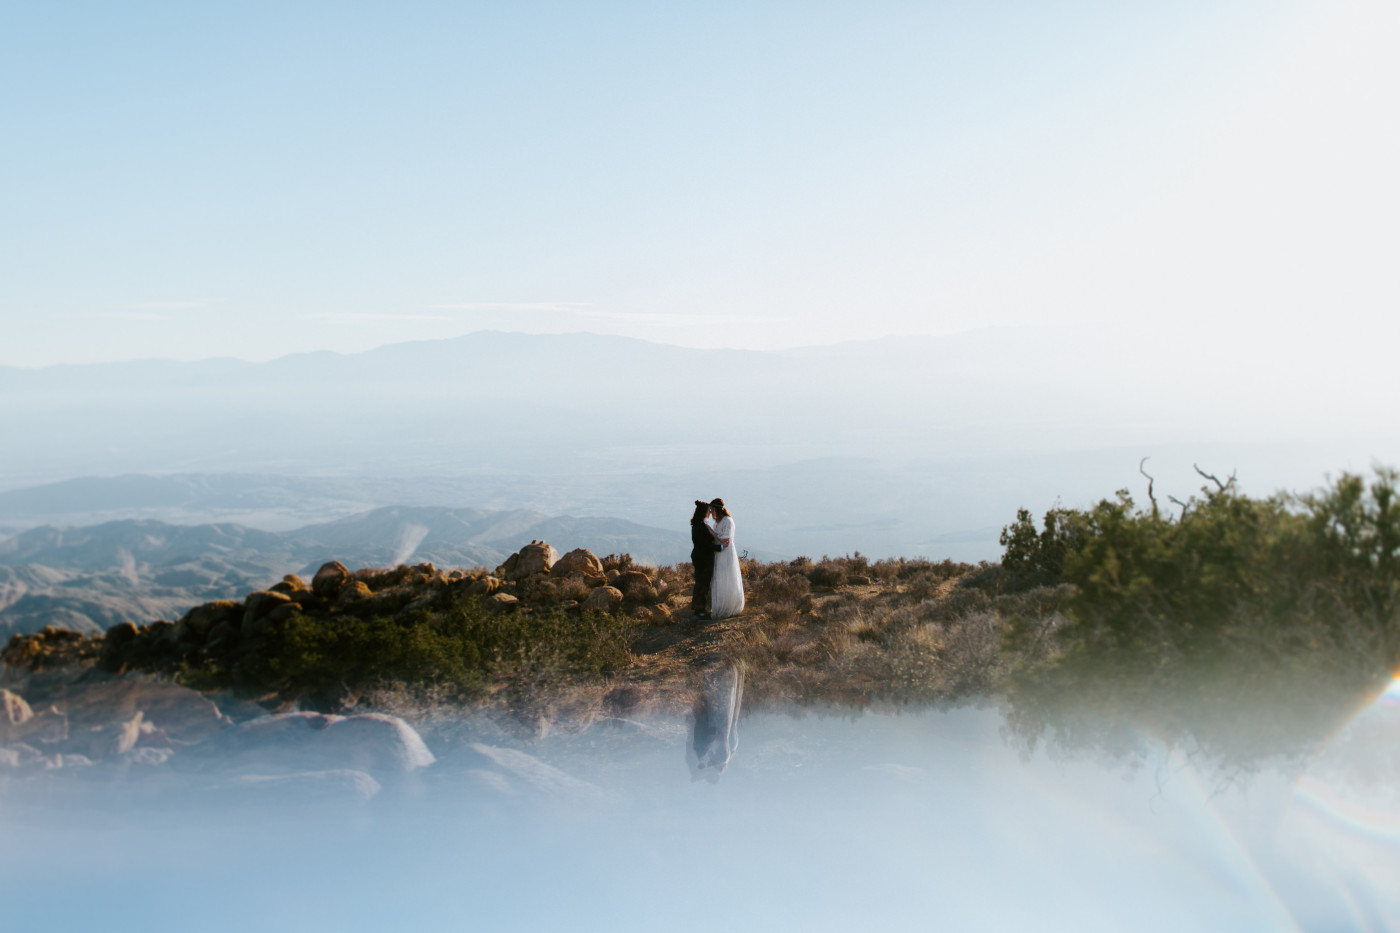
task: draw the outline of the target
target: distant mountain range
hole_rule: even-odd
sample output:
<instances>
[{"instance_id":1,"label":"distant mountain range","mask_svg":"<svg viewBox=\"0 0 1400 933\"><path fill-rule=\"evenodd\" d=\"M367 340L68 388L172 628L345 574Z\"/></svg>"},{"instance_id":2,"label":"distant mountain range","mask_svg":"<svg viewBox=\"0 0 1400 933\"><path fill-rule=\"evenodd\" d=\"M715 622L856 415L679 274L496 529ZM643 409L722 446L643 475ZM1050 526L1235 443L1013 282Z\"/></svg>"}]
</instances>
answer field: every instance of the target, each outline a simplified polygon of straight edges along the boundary
<instances>
[{"instance_id":1,"label":"distant mountain range","mask_svg":"<svg viewBox=\"0 0 1400 933\"><path fill-rule=\"evenodd\" d=\"M530 540L546 540L562 551L585 546L598 553L625 552L652 562L673 562L688 557L689 539L684 527L671 532L618 519L553 517L526 510L497 511L419 507L385 507L339 520L285 532L260 531L234 524L173 525L153 520L122 520L89 527L40 526L0 541L0 636L55 625L85 631L100 630L125 619L143 623L160 618L175 619L193 604L215 599L239 598L292 572L307 574L333 558L354 567L429 561L441 567L494 566Z\"/></svg>"},{"instance_id":2,"label":"distant mountain range","mask_svg":"<svg viewBox=\"0 0 1400 933\"><path fill-rule=\"evenodd\" d=\"M950 336L889 339L774 352L687 349L618 337L479 333L448 340L398 344L359 354L304 353L261 363L147 361L24 369L0 367L0 537L43 525L86 526L124 520L246 527L285 535L389 506L616 518L682 533L693 498L724 496L737 515L741 546L766 559L846 553L976 560L999 556L998 533L1022 505L1039 514L1056 502L1084 506L1120 488L1146 492L1137 464L1146 456L1159 496L1189 497L1200 485L1193 462L1223 474L1237 468L1243 488L1254 494L1313 488L1327 472L1400 462L1400 424L1387 396L1358 394L1354 408L1324 404L1307 371L1282 365L1273 381L1238 385L1228 352L1206 340L1175 356L1128 344L1108 328L989 329ZM364 540L335 539L387 560L400 545L397 531L374 528ZM455 543L454 559L473 559L467 546L497 547L495 541ZM282 546L287 561L313 560Z\"/></svg>"},{"instance_id":3,"label":"distant mountain range","mask_svg":"<svg viewBox=\"0 0 1400 933\"><path fill-rule=\"evenodd\" d=\"M256 363L219 359L187 363L155 360L24 369L0 366L0 436L10 441L0 461L0 489L93 474L238 473L427 476L480 472L536 474L616 470L675 472L754 468L827 457L959 458L1133 445L1293 436L1303 424L1339 431L1363 416L1351 411L1315 412L1283 401L1296 379L1244 392L1229 384L1229 360L1213 360L1207 343L1188 361L1162 358L1122 342L1108 329L987 329L945 337L915 337L773 352L691 349L592 334L536 335L484 332L453 339L397 344L358 354L308 353Z\"/></svg>"}]
</instances>

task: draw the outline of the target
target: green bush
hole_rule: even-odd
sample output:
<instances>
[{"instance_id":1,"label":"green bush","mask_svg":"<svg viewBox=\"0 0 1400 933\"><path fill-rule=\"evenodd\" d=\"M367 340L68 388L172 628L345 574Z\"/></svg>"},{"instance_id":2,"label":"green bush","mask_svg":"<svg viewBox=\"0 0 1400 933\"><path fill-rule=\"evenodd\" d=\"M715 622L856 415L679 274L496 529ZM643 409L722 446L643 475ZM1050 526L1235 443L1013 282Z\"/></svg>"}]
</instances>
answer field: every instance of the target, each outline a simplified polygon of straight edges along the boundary
<instances>
[{"instance_id":1,"label":"green bush","mask_svg":"<svg viewBox=\"0 0 1400 933\"><path fill-rule=\"evenodd\" d=\"M1276 727L1279 741L1296 731L1297 713L1311 720L1310 730L1329 729L1348 704L1385 682L1400 661L1399 511L1396 470L1378 468L1371 482L1347 473L1323 491L1303 496L1282 494L1260 499L1239 494L1233 481L1205 488L1175 515L1137 508L1125 490L1087 510L1052 510L1038 531L1025 510L1003 531L1004 568L1052 584L1068 584L1051 659L1024 670L1012 688L1021 695L1020 715L1046 727L1045 711L1065 702L1090 703L1143 717L1168 730L1253 742ZM1044 636L1047 627L1032 613L1009 621L1007 646L1016 649ZM1250 736L1223 710L1278 710L1292 704L1292 720L1250 725Z\"/></svg>"}]
</instances>

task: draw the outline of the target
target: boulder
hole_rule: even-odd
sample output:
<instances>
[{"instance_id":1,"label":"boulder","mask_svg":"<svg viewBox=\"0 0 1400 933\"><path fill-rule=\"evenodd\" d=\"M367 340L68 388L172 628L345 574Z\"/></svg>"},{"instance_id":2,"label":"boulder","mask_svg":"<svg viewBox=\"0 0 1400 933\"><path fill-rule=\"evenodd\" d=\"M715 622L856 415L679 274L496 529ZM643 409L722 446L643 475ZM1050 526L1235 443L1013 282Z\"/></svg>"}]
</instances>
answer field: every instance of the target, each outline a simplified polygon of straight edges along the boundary
<instances>
[{"instance_id":1,"label":"boulder","mask_svg":"<svg viewBox=\"0 0 1400 933\"><path fill-rule=\"evenodd\" d=\"M489 596L485 601L488 606L498 609L517 606L520 601L516 596L502 592L497 592Z\"/></svg>"},{"instance_id":2,"label":"boulder","mask_svg":"<svg viewBox=\"0 0 1400 933\"><path fill-rule=\"evenodd\" d=\"M266 616L267 621L274 624L279 624L285 621L302 610L302 608L298 603L289 601L272 609Z\"/></svg>"},{"instance_id":3,"label":"boulder","mask_svg":"<svg viewBox=\"0 0 1400 933\"><path fill-rule=\"evenodd\" d=\"M273 611L281 607L291 605L290 597L284 594L268 591L259 591L249 594L245 601L245 611L239 628L243 639L252 639L260 637L273 627L274 623L270 616Z\"/></svg>"},{"instance_id":4,"label":"boulder","mask_svg":"<svg viewBox=\"0 0 1400 933\"><path fill-rule=\"evenodd\" d=\"M536 574L549 573L554 563L558 558L558 553L553 547L542 541L533 541L509 557L506 561L496 572L509 582Z\"/></svg>"},{"instance_id":5,"label":"boulder","mask_svg":"<svg viewBox=\"0 0 1400 933\"><path fill-rule=\"evenodd\" d=\"M648 622L654 625L663 625L670 624L673 619L673 614L671 608L664 604L657 604L647 610L645 617Z\"/></svg>"},{"instance_id":6,"label":"boulder","mask_svg":"<svg viewBox=\"0 0 1400 933\"><path fill-rule=\"evenodd\" d=\"M251 592L245 599L244 603L245 607L244 622L265 617L275 608L288 604L292 601L288 595L278 592L264 590Z\"/></svg>"},{"instance_id":7,"label":"boulder","mask_svg":"<svg viewBox=\"0 0 1400 933\"><path fill-rule=\"evenodd\" d=\"M609 612L621 605L624 597L620 590L612 586L605 585L595 589L583 600L582 607L586 610L595 610Z\"/></svg>"},{"instance_id":8,"label":"boulder","mask_svg":"<svg viewBox=\"0 0 1400 933\"><path fill-rule=\"evenodd\" d=\"M566 553L555 562L550 570L552 576L561 577L577 574L586 577L600 577L604 575L604 571L601 561L594 553L587 549L579 548Z\"/></svg>"},{"instance_id":9,"label":"boulder","mask_svg":"<svg viewBox=\"0 0 1400 933\"><path fill-rule=\"evenodd\" d=\"M353 580L348 582L339 589L335 604L337 608L343 609L371 596L372 592L366 583L360 580Z\"/></svg>"},{"instance_id":10,"label":"boulder","mask_svg":"<svg viewBox=\"0 0 1400 933\"><path fill-rule=\"evenodd\" d=\"M329 598L334 597L338 592L345 581L349 579L350 573L346 567L338 561L331 561L322 565L313 577L311 588L318 595Z\"/></svg>"},{"instance_id":11,"label":"boulder","mask_svg":"<svg viewBox=\"0 0 1400 933\"><path fill-rule=\"evenodd\" d=\"M260 718L244 722L180 752L171 763L178 770L226 770L270 774L346 769L370 772L408 772L431 764L436 760L414 729L400 718L377 713L345 716L298 712Z\"/></svg>"},{"instance_id":12,"label":"boulder","mask_svg":"<svg viewBox=\"0 0 1400 933\"><path fill-rule=\"evenodd\" d=\"M218 648L227 642L234 641L238 638L241 632L241 623L236 625L226 621L221 621L212 627L209 634L208 645L211 649Z\"/></svg>"},{"instance_id":13,"label":"boulder","mask_svg":"<svg viewBox=\"0 0 1400 933\"><path fill-rule=\"evenodd\" d=\"M111 655L118 655L132 642L139 636L139 628L134 622L124 621L111 626L106 632L104 638L104 657Z\"/></svg>"},{"instance_id":14,"label":"boulder","mask_svg":"<svg viewBox=\"0 0 1400 933\"><path fill-rule=\"evenodd\" d=\"M245 610L243 604L230 600L221 600L192 607L176 624L176 636L178 641L202 642L208 639L211 631L218 623L228 621L240 624ZM109 629L109 639L112 633Z\"/></svg>"},{"instance_id":15,"label":"boulder","mask_svg":"<svg viewBox=\"0 0 1400 933\"><path fill-rule=\"evenodd\" d=\"M611 584L626 594L630 594L635 590L651 586L652 582L648 575L640 571L630 570L620 573Z\"/></svg>"}]
</instances>

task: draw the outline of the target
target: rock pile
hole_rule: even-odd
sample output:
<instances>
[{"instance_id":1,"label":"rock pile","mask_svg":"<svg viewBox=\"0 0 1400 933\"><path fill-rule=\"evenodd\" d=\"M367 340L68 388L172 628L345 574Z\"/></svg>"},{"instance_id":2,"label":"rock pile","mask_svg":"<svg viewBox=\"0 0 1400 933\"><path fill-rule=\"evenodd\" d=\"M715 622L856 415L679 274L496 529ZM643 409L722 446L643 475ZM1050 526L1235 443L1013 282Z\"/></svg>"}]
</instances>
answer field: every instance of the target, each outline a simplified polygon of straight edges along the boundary
<instances>
[{"instance_id":1,"label":"rock pile","mask_svg":"<svg viewBox=\"0 0 1400 933\"><path fill-rule=\"evenodd\" d=\"M0 662L30 671L95 661L100 670L113 674L135 671L161 672L216 667L225 671L255 669L290 619L301 616L332 624L339 618L407 617L415 613L447 610L459 599L478 598L494 610L530 612L537 608L603 612L634 611L650 621L670 617L655 579L638 569L605 570L603 562L588 549L576 549L561 556L548 542L532 541L494 570L440 570L430 564L352 571L336 560L319 567L309 583L293 573L266 589L249 593L242 601L222 600L195 606L175 622L159 621L140 626L127 622L111 627L105 635L89 636L52 627L30 635L15 635L0 653Z\"/></svg>"}]
</instances>

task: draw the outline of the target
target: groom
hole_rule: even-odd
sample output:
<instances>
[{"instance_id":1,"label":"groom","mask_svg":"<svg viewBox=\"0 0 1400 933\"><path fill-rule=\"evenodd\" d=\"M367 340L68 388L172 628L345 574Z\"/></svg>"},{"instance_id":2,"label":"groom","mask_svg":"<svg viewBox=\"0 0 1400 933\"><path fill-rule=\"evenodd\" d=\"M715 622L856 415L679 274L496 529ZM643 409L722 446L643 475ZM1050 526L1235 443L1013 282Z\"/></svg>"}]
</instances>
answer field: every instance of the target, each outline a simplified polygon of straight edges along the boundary
<instances>
[{"instance_id":1,"label":"groom","mask_svg":"<svg viewBox=\"0 0 1400 933\"><path fill-rule=\"evenodd\" d=\"M695 508L691 521L692 548L691 559L694 569L695 583L692 596L691 609L698 619L709 620L711 584L714 570L715 553L721 550L705 520L710 510L709 503L696 499Z\"/></svg>"}]
</instances>

